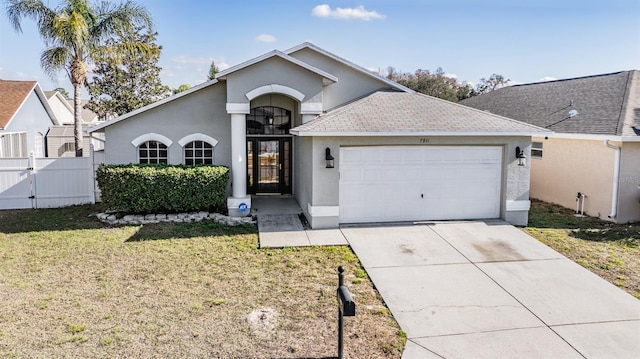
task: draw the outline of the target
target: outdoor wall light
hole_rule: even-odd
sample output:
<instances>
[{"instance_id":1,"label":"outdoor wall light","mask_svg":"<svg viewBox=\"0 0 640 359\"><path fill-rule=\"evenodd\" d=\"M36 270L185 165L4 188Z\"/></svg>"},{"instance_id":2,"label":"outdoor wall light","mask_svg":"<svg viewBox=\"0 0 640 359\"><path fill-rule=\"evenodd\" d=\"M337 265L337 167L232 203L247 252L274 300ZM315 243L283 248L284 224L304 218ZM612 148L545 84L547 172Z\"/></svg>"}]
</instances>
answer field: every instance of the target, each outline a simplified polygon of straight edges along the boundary
<instances>
[{"instance_id":1,"label":"outdoor wall light","mask_svg":"<svg viewBox=\"0 0 640 359\"><path fill-rule=\"evenodd\" d=\"M327 147L325 151L326 168L334 168L334 158L331 154L330 148Z\"/></svg>"},{"instance_id":2,"label":"outdoor wall light","mask_svg":"<svg viewBox=\"0 0 640 359\"><path fill-rule=\"evenodd\" d=\"M525 166L526 164L526 157L524 153L520 148L518 145L515 150L516 151L516 155L515 156L518 162L518 166Z\"/></svg>"}]
</instances>

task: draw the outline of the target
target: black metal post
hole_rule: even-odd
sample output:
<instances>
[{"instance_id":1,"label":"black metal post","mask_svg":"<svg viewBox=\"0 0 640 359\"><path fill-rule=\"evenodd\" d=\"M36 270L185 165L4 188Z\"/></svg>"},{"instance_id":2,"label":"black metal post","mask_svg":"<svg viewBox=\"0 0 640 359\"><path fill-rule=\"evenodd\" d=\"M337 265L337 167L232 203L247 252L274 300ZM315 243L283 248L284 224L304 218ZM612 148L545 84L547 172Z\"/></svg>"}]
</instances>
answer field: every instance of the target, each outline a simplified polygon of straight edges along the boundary
<instances>
[{"instance_id":1,"label":"black metal post","mask_svg":"<svg viewBox=\"0 0 640 359\"><path fill-rule=\"evenodd\" d=\"M343 359L343 317L341 307L339 304L338 309L338 359ZM338 270L339 287L343 286L344 276L344 267L339 265Z\"/></svg>"}]
</instances>

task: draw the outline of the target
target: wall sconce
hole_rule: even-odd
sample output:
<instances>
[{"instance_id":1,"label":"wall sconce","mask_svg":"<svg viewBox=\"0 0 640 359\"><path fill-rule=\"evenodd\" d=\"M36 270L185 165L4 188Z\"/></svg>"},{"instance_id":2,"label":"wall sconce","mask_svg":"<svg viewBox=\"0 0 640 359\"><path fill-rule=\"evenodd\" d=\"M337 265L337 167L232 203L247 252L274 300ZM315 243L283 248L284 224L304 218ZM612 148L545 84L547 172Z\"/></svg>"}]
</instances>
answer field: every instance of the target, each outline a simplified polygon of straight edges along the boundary
<instances>
[{"instance_id":1,"label":"wall sconce","mask_svg":"<svg viewBox=\"0 0 640 359\"><path fill-rule=\"evenodd\" d=\"M334 168L334 158L331 154L330 148L327 147L325 151L326 168Z\"/></svg>"},{"instance_id":2,"label":"wall sconce","mask_svg":"<svg viewBox=\"0 0 640 359\"><path fill-rule=\"evenodd\" d=\"M515 156L518 162L518 166L525 166L526 164L526 157L524 153L520 148L518 145L515 150L516 151L516 155Z\"/></svg>"}]
</instances>

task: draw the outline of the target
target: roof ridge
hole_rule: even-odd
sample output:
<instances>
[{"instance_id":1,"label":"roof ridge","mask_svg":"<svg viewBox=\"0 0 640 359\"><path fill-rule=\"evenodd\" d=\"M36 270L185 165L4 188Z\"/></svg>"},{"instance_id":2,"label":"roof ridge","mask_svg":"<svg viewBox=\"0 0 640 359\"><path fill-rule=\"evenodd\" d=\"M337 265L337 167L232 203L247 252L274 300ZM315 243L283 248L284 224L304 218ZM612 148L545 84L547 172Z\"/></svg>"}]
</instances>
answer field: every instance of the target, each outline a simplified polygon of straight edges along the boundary
<instances>
[{"instance_id":1,"label":"roof ridge","mask_svg":"<svg viewBox=\"0 0 640 359\"><path fill-rule=\"evenodd\" d=\"M591 75L575 77L571 78L559 79L547 81L540 81L528 83L506 86L496 90L496 91L503 88L512 87L519 87L532 85L545 84L560 82L570 81L575 80L584 79L607 76L618 75L626 72L629 73L632 71L638 71L636 70L624 70L610 73Z\"/></svg>"},{"instance_id":2,"label":"roof ridge","mask_svg":"<svg viewBox=\"0 0 640 359\"><path fill-rule=\"evenodd\" d=\"M444 102L458 106L461 106L472 110L478 112L496 117L516 123L532 127L532 128L541 129L541 127L522 121L503 116L469 106L462 104L446 100L436 97L417 92L416 94L428 97L437 101Z\"/></svg>"}]
</instances>

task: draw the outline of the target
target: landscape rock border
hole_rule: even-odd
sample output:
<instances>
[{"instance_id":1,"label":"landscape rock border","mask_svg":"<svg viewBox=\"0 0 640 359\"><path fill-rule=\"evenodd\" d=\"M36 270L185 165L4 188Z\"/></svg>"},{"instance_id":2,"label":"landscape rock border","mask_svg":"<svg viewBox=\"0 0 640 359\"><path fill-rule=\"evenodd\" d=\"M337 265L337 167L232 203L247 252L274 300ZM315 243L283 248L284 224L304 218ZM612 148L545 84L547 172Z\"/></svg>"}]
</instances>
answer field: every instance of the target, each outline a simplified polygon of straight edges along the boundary
<instances>
[{"instance_id":1,"label":"landscape rock border","mask_svg":"<svg viewBox=\"0 0 640 359\"><path fill-rule=\"evenodd\" d=\"M127 214L120 217L113 213L99 213L95 216L101 221L113 225L132 225L149 224L171 222L178 223L199 222L203 220L211 220L220 224L228 226L233 226L249 224L256 225L256 220L252 217L230 217L218 213L200 212L192 213L164 214L149 214L143 215Z\"/></svg>"}]
</instances>

